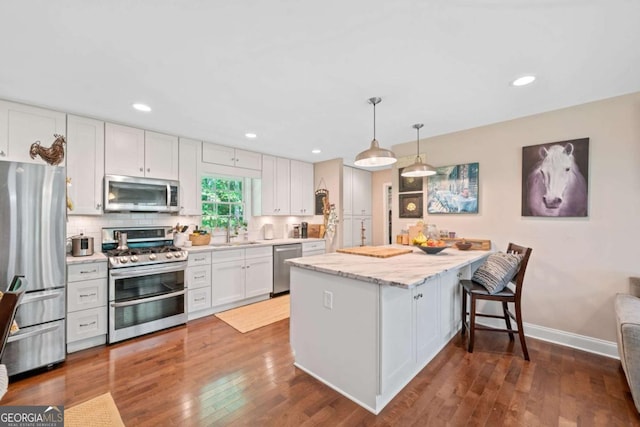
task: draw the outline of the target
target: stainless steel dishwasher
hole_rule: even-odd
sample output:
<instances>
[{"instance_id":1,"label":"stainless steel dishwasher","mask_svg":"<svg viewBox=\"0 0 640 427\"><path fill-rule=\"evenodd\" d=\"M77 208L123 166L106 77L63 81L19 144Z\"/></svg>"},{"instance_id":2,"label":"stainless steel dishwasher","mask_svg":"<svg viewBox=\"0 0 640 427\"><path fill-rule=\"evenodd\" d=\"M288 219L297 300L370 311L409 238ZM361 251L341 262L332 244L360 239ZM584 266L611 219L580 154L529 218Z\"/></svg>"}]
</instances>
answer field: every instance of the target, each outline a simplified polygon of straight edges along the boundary
<instances>
[{"instance_id":1,"label":"stainless steel dishwasher","mask_svg":"<svg viewBox=\"0 0 640 427\"><path fill-rule=\"evenodd\" d=\"M294 244L278 245L273 246L273 295L275 296L282 293L288 292L290 288L290 266L284 262L287 259L301 257L302 255L302 245L298 243Z\"/></svg>"}]
</instances>

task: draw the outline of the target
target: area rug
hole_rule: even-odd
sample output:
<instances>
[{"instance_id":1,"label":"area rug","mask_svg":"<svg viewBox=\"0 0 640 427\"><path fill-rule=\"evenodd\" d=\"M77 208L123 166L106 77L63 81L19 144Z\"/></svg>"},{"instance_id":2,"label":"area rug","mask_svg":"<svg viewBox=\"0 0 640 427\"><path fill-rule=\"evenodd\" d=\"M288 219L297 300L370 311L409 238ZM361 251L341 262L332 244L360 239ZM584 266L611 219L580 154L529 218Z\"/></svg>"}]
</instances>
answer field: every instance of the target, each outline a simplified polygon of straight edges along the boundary
<instances>
[{"instance_id":1,"label":"area rug","mask_svg":"<svg viewBox=\"0 0 640 427\"><path fill-rule=\"evenodd\" d=\"M120 416L119 411L110 393L107 393L94 398L69 408L64 411L64 423L65 427L124 427L124 424Z\"/></svg>"},{"instance_id":2,"label":"area rug","mask_svg":"<svg viewBox=\"0 0 640 427\"><path fill-rule=\"evenodd\" d=\"M215 314L214 315L240 332L245 333L273 323L290 317L290 295L286 295L278 297Z\"/></svg>"}]
</instances>

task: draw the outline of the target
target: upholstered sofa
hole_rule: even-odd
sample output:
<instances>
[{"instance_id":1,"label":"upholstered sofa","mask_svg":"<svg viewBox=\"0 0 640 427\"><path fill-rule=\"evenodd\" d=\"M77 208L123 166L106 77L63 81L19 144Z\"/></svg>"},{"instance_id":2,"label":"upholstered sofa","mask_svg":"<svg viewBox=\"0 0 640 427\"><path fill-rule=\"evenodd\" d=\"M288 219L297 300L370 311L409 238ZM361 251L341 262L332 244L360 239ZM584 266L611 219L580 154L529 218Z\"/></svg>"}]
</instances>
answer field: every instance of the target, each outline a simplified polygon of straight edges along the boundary
<instances>
[{"instance_id":1,"label":"upholstered sofa","mask_svg":"<svg viewBox=\"0 0 640 427\"><path fill-rule=\"evenodd\" d=\"M640 298L627 294L617 294L615 300L615 308L617 329L617 344L621 362L637 410L640 412Z\"/></svg>"}]
</instances>

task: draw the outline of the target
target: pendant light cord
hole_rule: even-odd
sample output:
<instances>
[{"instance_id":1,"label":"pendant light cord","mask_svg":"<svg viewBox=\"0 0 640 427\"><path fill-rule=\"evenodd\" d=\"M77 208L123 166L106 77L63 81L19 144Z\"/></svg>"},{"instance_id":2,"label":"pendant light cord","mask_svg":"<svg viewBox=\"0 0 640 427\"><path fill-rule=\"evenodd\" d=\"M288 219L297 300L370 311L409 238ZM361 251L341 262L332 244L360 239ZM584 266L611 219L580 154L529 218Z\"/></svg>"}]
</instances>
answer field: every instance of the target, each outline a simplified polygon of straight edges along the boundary
<instances>
[{"instance_id":1,"label":"pendant light cord","mask_svg":"<svg viewBox=\"0 0 640 427\"><path fill-rule=\"evenodd\" d=\"M420 127L415 128L417 129L417 157L419 157L420 156L419 151L419 131Z\"/></svg>"},{"instance_id":2,"label":"pendant light cord","mask_svg":"<svg viewBox=\"0 0 640 427\"><path fill-rule=\"evenodd\" d=\"M373 103L373 138L375 141L376 137L376 112L375 114L376 108L376 103Z\"/></svg>"}]
</instances>

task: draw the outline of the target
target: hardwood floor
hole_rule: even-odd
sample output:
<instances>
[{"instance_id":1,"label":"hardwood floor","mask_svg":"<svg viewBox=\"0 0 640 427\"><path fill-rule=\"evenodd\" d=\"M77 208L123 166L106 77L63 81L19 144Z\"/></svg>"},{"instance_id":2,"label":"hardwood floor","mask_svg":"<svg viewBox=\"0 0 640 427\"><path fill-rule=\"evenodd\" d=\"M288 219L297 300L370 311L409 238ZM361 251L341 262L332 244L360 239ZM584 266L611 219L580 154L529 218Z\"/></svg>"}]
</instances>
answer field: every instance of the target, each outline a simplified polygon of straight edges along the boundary
<instances>
[{"instance_id":1,"label":"hardwood floor","mask_svg":"<svg viewBox=\"0 0 640 427\"><path fill-rule=\"evenodd\" d=\"M377 417L294 367L289 344L289 321L285 320L242 335L215 317L211 316L191 322L187 325L114 345L91 349L69 355L65 363L44 373L12 381L1 405L64 405L68 407L110 391L127 426L204 426L225 425L294 426L307 425L344 426L367 425L403 426L480 425L546 426L567 425L593 426L640 425L640 420L618 361L528 338L531 362L524 361L519 345L510 343L506 335L477 332L474 354L467 353L458 335L442 351Z\"/></svg>"}]
</instances>

